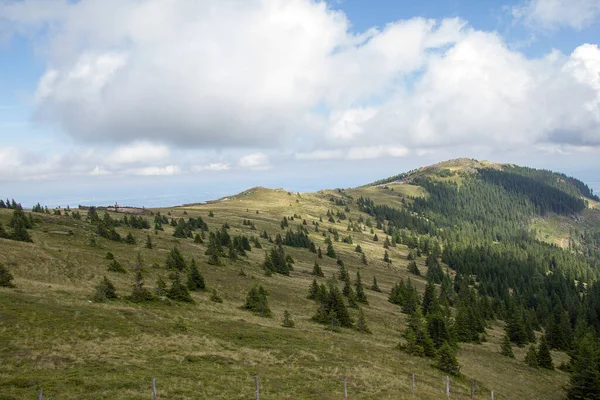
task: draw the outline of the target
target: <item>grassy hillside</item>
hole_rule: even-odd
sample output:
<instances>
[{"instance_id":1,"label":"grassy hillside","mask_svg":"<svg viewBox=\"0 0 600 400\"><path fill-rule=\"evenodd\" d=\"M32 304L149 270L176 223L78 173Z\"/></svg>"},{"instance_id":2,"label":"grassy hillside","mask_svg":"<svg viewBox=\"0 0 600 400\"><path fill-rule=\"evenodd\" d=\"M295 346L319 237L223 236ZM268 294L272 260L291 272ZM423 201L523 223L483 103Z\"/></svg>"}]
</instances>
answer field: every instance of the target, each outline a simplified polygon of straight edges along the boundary
<instances>
[{"instance_id":1,"label":"grassy hillside","mask_svg":"<svg viewBox=\"0 0 600 400\"><path fill-rule=\"evenodd\" d=\"M96 231L89 223L66 216L34 214L37 221L31 232L33 244L0 239L0 261L14 274L16 288L0 288L0 399L32 398L40 387L47 398L58 399L150 398L150 380L156 377L160 399L245 399L254 396L252 375L259 375L263 399L334 399L343 398L342 376L347 376L350 399L444 398L443 381L446 374L434 368L430 359L409 356L397 348L408 317L387 300L390 289L401 279L410 277L421 294L426 281L407 272L408 247L401 245L387 249L393 262L389 265L383 261L383 230L374 230L381 240L375 243L369 228L361 232L346 232L348 219L330 224L326 216L328 210L343 211L332 199L348 203L347 219L373 218L359 211L347 194L334 191L301 194L257 188L209 204L154 210L175 219L201 216L213 232L227 222L231 236L239 233L257 237L265 229L271 236L286 232L279 227L283 217L298 216L289 222L292 229L306 219L312 240L325 251L323 230L338 229L340 237L352 235L353 245L335 241L334 246L353 278L359 269L367 287L375 276L383 293L367 290L369 305L363 306L371 336L347 328L335 333L310 320L318 306L306 298L315 260L320 264L326 276L317 280L343 286L332 278L337 270L336 260L325 256L321 260L307 250L284 246L295 261L291 276L265 276L261 265L271 244L265 239L259 239L263 249L254 249L235 263L222 257L223 266L208 265L205 244L195 244L192 239L174 239L172 226L164 225L164 231L117 228L122 237L131 232L138 244L132 245L96 237L96 247L89 244ZM504 323L494 321L487 330L487 341L482 344L462 344L457 354L464 376L451 379L452 398L468 398L472 379L477 385L476 398L489 398L492 389L498 398L563 398L568 373L529 368L523 361L525 349L515 348L515 360L499 355ZM194 304L163 301L139 304L126 300L134 283L136 254L141 253L145 285L152 290L159 275L166 278L165 258L174 245L180 249L186 260L195 259L207 283L206 292L192 292ZM393 185L389 188L363 188L347 192L353 196L368 195L380 203L395 206L426 193L417 186ZM247 291L258 282L268 290L273 318L263 318L242 309ZM115 283L119 299L102 303L91 302L94 287L105 275ZM111 252L128 272L107 272L106 252ZM296 328L281 327L284 310L288 310L296 323ZM7 226L13 212L0 209L0 222ZM224 301L220 304L210 301L210 291L215 287ZM368 265L362 265L360 255L353 250L358 243L368 258ZM552 352L556 365L569 359L563 352ZM410 396L410 375L416 374L416 396ZM148 233L155 247L147 250L144 245ZM255 223L256 231L242 223L245 218ZM424 258L417 259L417 266L425 272ZM314 232L314 225L321 217L320 232ZM114 219L123 215L111 213ZM356 310L349 309L355 319Z\"/></svg>"}]
</instances>

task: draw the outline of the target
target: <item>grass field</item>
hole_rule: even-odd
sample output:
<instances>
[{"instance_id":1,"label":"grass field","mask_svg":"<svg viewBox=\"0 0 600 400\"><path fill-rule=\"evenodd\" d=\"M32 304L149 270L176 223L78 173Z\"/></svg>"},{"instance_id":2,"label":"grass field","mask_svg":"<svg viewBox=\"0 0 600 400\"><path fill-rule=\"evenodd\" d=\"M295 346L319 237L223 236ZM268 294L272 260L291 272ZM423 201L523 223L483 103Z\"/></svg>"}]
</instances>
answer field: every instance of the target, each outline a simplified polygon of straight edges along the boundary
<instances>
[{"instance_id":1,"label":"grass field","mask_svg":"<svg viewBox=\"0 0 600 400\"><path fill-rule=\"evenodd\" d=\"M261 399L343 399L342 376L348 376L348 392L351 399L442 399L445 374L433 367L431 360L409 356L396 349L408 318L386 299L390 289L399 279L410 277L406 269L408 249L402 245L388 250L393 264L384 263L382 241L373 242L370 230L360 233L346 231L347 222L327 223L326 210L340 210L329 198L344 196L336 191L301 193L255 188L213 203L156 210L175 218L201 216L213 230L227 222L231 227L230 234L242 233L257 237L264 229L272 235L282 231L279 225L283 216L301 215L289 223L292 229L306 219L313 241L324 249L322 234L314 232L312 223L322 217L321 231L334 226L342 237L351 234L355 244L333 243L353 278L360 267L363 282L369 287L375 275L383 293L366 290L370 305L363 307L372 336L345 329L335 334L310 320L317 306L306 297L316 256L304 249L286 248L296 262L291 276L265 276L261 264L265 257L264 250L255 249L237 263L223 258L224 266L207 265L204 244L194 244L191 239L175 239L170 225L160 232L118 228L122 236L130 232L138 239L135 246L97 238L97 246L89 247L93 226L64 216L40 215L39 221L31 232L34 243L23 243L0 239L0 259L15 276L16 289L0 288L0 400L34 398L37 389L43 389L46 399L150 399L152 378L156 378L160 399L248 399L254 396L253 375L260 376ZM531 369L522 360L526 349L515 348L516 360L499 355L503 327L497 322L488 328L488 341L480 345L462 345L458 357L464 377L451 379L452 399L468 398L472 379L477 383L476 398L487 399L493 389L497 399L563 398L568 375L562 372ZM134 282L133 268L138 251L143 258L146 287L153 288L158 275L166 277L165 257L176 245L188 260L195 257L209 290L194 294L194 305L161 301L141 305L124 300ZM347 192L354 196L367 195L380 203L398 206L404 196L424 195L408 185L393 185L394 191L381 188L363 188ZM256 282L268 289L273 318L262 318L241 309L247 292ZM90 301L95 286L105 274L115 283L120 299L100 304ZM107 271L106 252L111 251L128 272L124 274ZM319 262L325 273L324 283L337 271L336 260L324 256ZM283 312L288 309L297 325L293 329L281 327ZM360 244L370 263L364 267L353 247ZM209 300L211 289L216 288L224 301L221 305ZM0 221L6 226L11 216L10 210L0 210ZM556 366L569 358L565 354L553 353ZM416 373L416 395L411 395L410 375ZM143 247L148 233L156 247L150 250ZM356 221L360 214L353 204L348 215ZM422 294L426 281L412 277ZM255 222L256 231L241 223L244 218ZM270 246L266 239L259 239L265 250ZM422 259L417 264L425 271Z\"/></svg>"}]
</instances>

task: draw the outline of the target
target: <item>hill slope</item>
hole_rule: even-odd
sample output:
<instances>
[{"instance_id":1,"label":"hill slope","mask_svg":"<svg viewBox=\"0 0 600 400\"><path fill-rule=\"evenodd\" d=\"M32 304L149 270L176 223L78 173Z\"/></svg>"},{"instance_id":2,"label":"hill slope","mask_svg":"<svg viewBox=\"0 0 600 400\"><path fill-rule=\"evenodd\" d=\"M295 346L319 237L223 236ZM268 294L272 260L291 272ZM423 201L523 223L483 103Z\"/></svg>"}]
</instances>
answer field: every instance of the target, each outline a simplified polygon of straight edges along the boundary
<instances>
[{"instance_id":1,"label":"hill slope","mask_svg":"<svg viewBox=\"0 0 600 400\"><path fill-rule=\"evenodd\" d=\"M571 299L555 313L590 310L589 306L571 296L582 279L591 288L598 276L596 246L588 233L570 252L543 245L529 229L539 222L593 212L577 200L594 201L584 187L562 176L555 183L547 174L497 164L457 160L409 173L395 178L356 189L302 193L256 188L209 203L150 210L154 215L134 219L124 213L83 210L52 214L32 212L31 243L0 238L0 260L14 276L15 289L0 287L0 351L0 398L27 398L42 387L45 395L63 399L90 398L141 398L149 396L151 378L157 378L160 398L246 399L254 394L252 375L259 375L263 398L292 399L331 399L343 397L342 376L347 376L349 397L359 399L411 398L411 374L416 374L416 399L443 398L445 372L435 368L436 359L412 356L398 348L411 317L388 299L396 283L410 279L423 298L428 277L439 282L435 291L448 294L446 312L456 336L462 333L463 312L475 310L464 300L468 298L491 316L485 317L485 330L474 339L461 340L457 354L462 376L450 378L453 398L467 398L474 379L477 398L488 398L492 389L498 397L563 399L570 374L562 371L531 368L523 362L527 348L514 346L515 359L500 355L505 323L522 314L538 338L557 308L550 289L564 285L562 299ZM360 304L372 335L345 328L336 333L311 319L319 309L317 302L306 298L312 281L342 288L345 283L333 277L339 273L338 256L354 283L359 270L369 304ZM193 304L164 298L140 303L128 299L140 270L145 286L154 292L158 278L168 281L175 269L167 269L167 258L176 247L188 266L180 273L184 280L193 258L206 282L206 290L191 293ZM284 241L289 230L290 243L281 247L294 261L290 275L264 274L265 251L275 249L278 233ZM226 245L215 266L209 263L210 237L222 239L224 230L231 239L245 237L261 244L232 257ZM268 290L271 319L243 309L249 290L258 283ZM104 275L114 283L119 298L99 303L90 301ZM9 236L15 231L14 209L0 209L0 220ZM305 237L292 235L301 231L323 252L322 258L297 244ZM556 366L569 361L565 349L559 346L551 352ZM442 276L433 278L435 252L439 245ZM109 272L109 251L126 272ZM294 329L280 326L286 309L295 321ZM525 188L532 182L537 192L542 187L546 196L536 197ZM417 276L407 269L412 257L423 276ZM315 261L323 269L324 277L312 276ZM329 237L337 257L325 255ZM211 289L216 289L223 303L211 301ZM357 321L359 309L349 308L350 317ZM521 276L536 276L536 284L521 280ZM375 276L381 292L369 290ZM477 264L467 261L479 251ZM386 251L392 263L383 261ZM598 226L589 221L591 232Z\"/></svg>"}]
</instances>

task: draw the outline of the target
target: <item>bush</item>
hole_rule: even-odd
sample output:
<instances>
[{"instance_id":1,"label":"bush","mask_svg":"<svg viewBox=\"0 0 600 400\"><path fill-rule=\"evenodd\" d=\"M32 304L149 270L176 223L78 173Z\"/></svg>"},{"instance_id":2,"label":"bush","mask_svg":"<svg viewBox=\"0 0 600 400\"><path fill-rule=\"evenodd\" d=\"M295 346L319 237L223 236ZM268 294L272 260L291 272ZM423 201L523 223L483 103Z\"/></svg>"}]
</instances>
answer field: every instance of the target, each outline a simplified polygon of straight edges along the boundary
<instances>
[{"instance_id":1,"label":"bush","mask_svg":"<svg viewBox=\"0 0 600 400\"><path fill-rule=\"evenodd\" d=\"M93 301L98 302L104 302L104 301L117 298L116 289L113 283L105 276L104 276L102 281L95 287L96 291L93 297Z\"/></svg>"},{"instance_id":2,"label":"bush","mask_svg":"<svg viewBox=\"0 0 600 400\"><path fill-rule=\"evenodd\" d=\"M14 284L12 284L13 276L3 264L0 264L0 286L3 287L10 287L10 288L14 287Z\"/></svg>"}]
</instances>

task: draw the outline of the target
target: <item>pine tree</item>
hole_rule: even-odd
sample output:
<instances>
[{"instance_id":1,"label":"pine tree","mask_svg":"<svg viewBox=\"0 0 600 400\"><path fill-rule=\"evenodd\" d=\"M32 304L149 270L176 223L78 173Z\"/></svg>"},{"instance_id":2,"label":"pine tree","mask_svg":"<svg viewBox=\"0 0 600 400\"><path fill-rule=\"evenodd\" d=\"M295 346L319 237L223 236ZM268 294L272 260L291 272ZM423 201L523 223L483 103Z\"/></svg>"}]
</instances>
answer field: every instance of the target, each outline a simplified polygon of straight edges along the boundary
<instances>
[{"instance_id":1,"label":"pine tree","mask_svg":"<svg viewBox=\"0 0 600 400\"><path fill-rule=\"evenodd\" d=\"M436 352L434 343L425 329L422 315L418 307L409 317L408 325L403 334L405 341L404 343L400 344L400 349L411 355L420 356L434 357Z\"/></svg>"},{"instance_id":2,"label":"pine tree","mask_svg":"<svg viewBox=\"0 0 600 400\"><path fill-rule=\"evenodd\" d=\"M178 271L182 271L187 269L187 265L182 255L177 247L174 247L169 253L166 260L166 269L173 269Z\"/></svg>"},{"instance_id":3,"label":"pine tree","mask_svg":"<svg viewBox=\"0 0 600 400\"><path fill-rule=\"evenodd\" d=\"M384 253L383 261L389 264L390 262L391 264L391 261L389 257L389 255L387 251L387 249Z\"/></svg>"},{"instance_id":4,"label":"pine tree","mask_svg":"<svg viewBox=\"0 0 600 400\"><path fill-rule=\"evenodd\" d=\"M428 280L423 297L422 304L422 312L425 317L431 312L435 312L440 311L439 303L436 295L435 286L432 280Z\"/></svg>"},{"instance_id":5,"label":"pine tree","mask_svg":"<svg viewBox=\"0 0 600 400\"><path fill-rule=\"evenodd\" d=\"M512 349L512 345L509 336L505 334L502 341L501 348L501 354L508 357L513 358L515 357Z\"/></svg>"},{"instance_id":6,"label":"pine tree","mask_svg":"<svg viewBox=\"0 0 600 400\"><path fill-rule=\"evenodd\" d=\"M95 287L96 290L93 299L96 302L104 302L104 301L117 298L116 289L113 283L105 276L104 276L102 281Z\"/></svg>"},{"instance_id":7,"label":"pine tree","mask_svg":"<svg viewBox=\"0 0 600 400\"><path fill-rule=\"evenodd\" d=\"M11 288L15 286L12 282L14 278L12 274L10 272L6 267L5 265L0 263L0 287L7 287Z\"/></svg>"},{"instance_id":8,"label":"pine tree","mask_svg":"<svg viewBox=\"0 0 600 400\"><path fill-rule=\"evenodd\" d=\"M213 288L212 293L210 299L212 301L216 303L223 303L223 299L219 296L217 291L216 288Z\"/></svg>"},{"instance_id":9,"label":"pine tree","mask_svg":"<svg viewBox=\"0 0 600 400\"><path fill-rule=\"evenodd\" d=\"M309 293L307 298L312 300L316 300L319 290L319 286L315 278L309 288Z\"/></svg>"},{"instance_id":10,"label":"pine tree","mask_svg":"<svg viewBox=\"0 0 600 400\"><path fill-rule=\"evenodd\" d=\"M524 359L525 363L531 367L537 368L539 366L538 362L536 349L534 345L532 344L529 348L526 354Z\"/></svg>"},{"instance_id":11,"label":"pine tree","mask_svg":"<svg viewBox=\"0 0 600 400\"><path fill-rule=\"evenodd\" d=\"M288 310L284 310L284 316L282 324L283 327L292 328L296 327L295 326L295 321L291 319L290 312L289 314Z\"/></svg>"},{"instance_id":12,"label":"pine tree","mask_svg":"<svg viewBox=\"0 0 600 400\"><path fill-rule=\"evenodd\" d=\"M175 301L188 302L192 303L193 300L186 285L181 282L181 278L179 272L176 270L175 272L171 273L170 278L171 282L171 286L166 292L166 296L170 299Z\"/></svg>"},{"instance_id":13,"label":"pine tree","mask_svg":"<svg viewBox=\"0 0 600 400\"><path fill-rule=\"evenodd\" d=\"M151 238L151 237L148 233L146 241L145 246L147 249L152 249L154 247Z\"/></svg>"},{"instance_id":14,"label":"pine tree","mask_svg":"<svg viewBox=\"0 0 600 400\"><path fill-rule=\"evenodd\" d=\"M367 265L368 264L366 256L363 252L362 254L361 259L361 261L363 265Z\"/></svg>"},{"instance_id":15,"label":"pine tree","mask_svg":"<svg viewBox=\"0 0 600 400\"><path fill-rule=\"evenodd\" d=\"M381 292L381 290L378 285L377 282L375 275L373 278L373 284L370 289L376 292Z\"/></svg>"},{"instance_id":16,"label":"pine tree","mask_svg":"<svg viewBox=\"0 0 600 400\"><path fill-rule=\"evenodd\" d=\"M368 302L361 280L360 272L358 271L357 270L355 286L356 298L357 301L364 304L368 304Z\"/></svg>"},{"instance_id":17,"label":"pine tree","mask_svg":"<svg viewBox=\"0 0 600 400\"><path fill-rule=\"evenodd\" d=\"M317 253L317 257L320 259L324 258L323 257L321 247L318 247Z\"/></svg>"},{"instance_id":18,"label":"pine tree","mask_svg":"<svg viewBox=\"0 0 600 400\"><path fill-rule=\"evenodd\" d=\"M109 265L108 266L107 270L111 272L124 273L128 272L125 269L117 260L113 259Z\"/></svg>"},{"instance_id":19,"label":"pine tree","mask_svg":"<svg viewBox=\"0 0 600 400\"><path fill-rule=\"evenodd\" d=\"M158 297L161 297L166 295L167 289L167 285L162 276L158 276L156 281L156 285L155 292Z\"/></svg>"},{"instance_id":20,"label":"pine tree","mask_svg":"<svg viewBox=\"0 0 600 400\"><path fill-rule=\"evenodd\" d=\"M202 275L199 271L195 261L192 257L192 259L188 273L187 282L187 286L189 290L194 291L198 291L206 289L204 277Z\"/></svg>"},{"instance_id":21,"label":"pine tree","mask_svg":"<svg viewBox=\"0 0 600 400\"><path fill-rule=\"evenodd\" d=\"M573 370L567 390L567 399L572 400L598 400L600 392L600 345L592 333L586 333L579 342L577 349L573 356L572 362Z\"/></svg>"},{"instance_id":22,"label":"pine tree","mask_svg":"<svg viewBox=\"0 0 600 400\"><path fill-rule=\"evenodd\" d=\"M143 264L141 256L141 253L138 253L135 266L136 274L136 281L133 287L132 293L129 299L134 302L146 302L154 300L154 297L150 291L144 287L143 276L142 274Z\"/></svg>"},{"instance_id":23,"label":"pine tree","mask_svg":"<svg viewBox=\"0 0 600 400\"><path fill-rule=\"evenodd\" d=\"M407 267L407 268L409 272L417 276L421 276L420 270L419 269L415 261L410 261Z\"/></svg>"},{"instance_id":24,"label":"pine tree","mask_svg":"<svg viewBox=\"0 0 600 400\"><path fill-rule=\"evenodd\" d=\"M194 243L197 244L203 244L203 240L200 234L198 233L196 233L194 237Z\"/></svg>"},{"instance_id":25,"label":"pine tree","mask_svg":"<svg viewBox=\"0 0 600 400\"><path fill-rule=\"evenodd\" d=\"M251 311L264 317L269 317L272 315L271 311L269 307L267 298L269 294L261 285L254 285L250 290L247 295L245 304L243 308Z\"/></svg>"},{"instance_id":26,"label":"pine tree","mask_svg":"<svg viewBox=\"0 0 600 400\"><path fill-rule=\"evenodd\" d=\"M460 367L456 358L455 351L448 343L444 343L438 351L437 362L436 367L442 371L454 376L460 376Z\"/></svg>"},{"instance_id":27,"label":"pine tree","mask_svg":"<svg viewBox=\"0 0 600 400\"><path fill-rule=\"evenodd\" d=\"M356 324L356 330L359 332L368 334L372 333L368 327L365 318L364 313L362 308L360 308L358 314L358 318Z\"/></svg>"},{"instance_id":28,"label":"pine tree","mask_svg":"<svg viewBox=\"0 0 600 400\"><path fill-rule=\"evenodd\" d=\"M126 237L125 239L125 243L133 245L137 244L136 243L136 241L133 235L129 232Z\"/></svg>"},{"instance_id":29,"label":"pine tree","mask_svg":"<svg viewBox=\"0 0 600 400\"><path fill-rule=\"evenodd\" d=\"M521 312L515 308L512 312L507 322L505 329L507 334L512 342L521 347L528 343L528 337L522 317Z\"/></svg>"},{"instance_id":30,"label":"pine tree","mask_svg":"<svg viewBox=\"0 0 600 400\"><path fill-rule=\"evenodd\" d=\"M317 262L315 261L312 273L312 275L320 277L324 277L324 274L321 268Z\"/></svg>"},{"instance_id":31,"label":"pine tree","mask_svg":"<svg viewBox=\"0 0 600 400\"><path fill-rule=\"evenodd\" d=\"M337 256L335 251L333 247L331 242L329 242L327 246L327 248L326 255L331 258L336 258Z\"/></svg>"},{"instance_id":32,"label":"pine tree","mask_svg":"<svg viewBox=\"0 0 600 400\"><path fill-rule=\"evenodd\" d=\"M213 265L221 265L219 258L221 254L220 245L215 234L212 231L209 235L209 243L205 255L208 255L208 264Z\"/></svg>"},{"instance_id":33,"label":"pine tree","mask_svg":"<svg viewBox=\"0 0 600 400\"><path fill-rule=\"evenodd\" d=\"M362 249L360 245L358 243L355 248L355 252L362 253Z\"/></svg>"},{"instance_id":34,"label":"pine tree","mask_svg":"<svg viewBox=\"0 0 600 400\"><path fill-rule=\"evenodd\" d=\"M374 234L373 239L373 241L377 242L379 240L377 234Z\"/></svg>"},{"instance_id":35,"label":"pine tree","mask_svg":"<svg viewBox=\"0 0 600 400\"><path fill-rule=\"evenodd\" d=\"M549 347L547 343L546 336L542 334L539 344L537 352L537 359L539 367L547 369L554 370L554 367Z\"/></svg>"}]
</instances>

